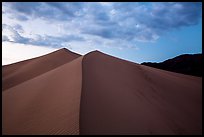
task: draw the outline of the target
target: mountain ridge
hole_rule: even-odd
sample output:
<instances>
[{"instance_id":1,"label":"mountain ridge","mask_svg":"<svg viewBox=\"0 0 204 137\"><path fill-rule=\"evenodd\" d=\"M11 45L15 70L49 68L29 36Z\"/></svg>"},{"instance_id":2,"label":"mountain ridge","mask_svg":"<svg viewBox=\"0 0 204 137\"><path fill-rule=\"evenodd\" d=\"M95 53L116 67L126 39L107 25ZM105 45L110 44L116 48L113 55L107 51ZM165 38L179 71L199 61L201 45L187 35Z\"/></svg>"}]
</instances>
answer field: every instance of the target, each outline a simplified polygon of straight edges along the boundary
<instances>
[{"instance_id":1,"label":"mountain ridge","mask_svg":"<svg viewBox=\"0 0 204 137\"><path fill-rule=\"evenodd\" d=\"M173 58L165 60L165 61L157 63L153 62L145 62L141 63L141 65L145 65L147 66L154 67L156 68L165 70L180 73L190 75L202 77L203 74L202 69L202 54L183 54L178 56L177 56Z\"/></svg>"}]
</instances>

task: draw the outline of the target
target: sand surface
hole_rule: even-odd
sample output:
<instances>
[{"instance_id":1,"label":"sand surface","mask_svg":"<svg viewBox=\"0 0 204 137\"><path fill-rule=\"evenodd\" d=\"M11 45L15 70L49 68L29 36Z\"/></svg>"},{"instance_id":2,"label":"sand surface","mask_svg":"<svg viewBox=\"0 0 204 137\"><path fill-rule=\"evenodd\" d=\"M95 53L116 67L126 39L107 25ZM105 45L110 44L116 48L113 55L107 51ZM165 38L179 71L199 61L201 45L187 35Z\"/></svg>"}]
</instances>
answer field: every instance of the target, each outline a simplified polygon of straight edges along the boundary
<instances>
[{"instance_id":1,"label":"sand surface","mask_svg":"<svg viewBox=\"0 0 204 137\"><path fill-rule=\"evenodd\" d=\"M3 91L21 83L25 81L33 78L39 75L51 70L75 59L78 57L80 57L81 56L77 54L70 51L66 49L62 49L52 53L39 57L16 63L10 65L6 65L2 67L2 79Z\"/></svg>"},{"instance_id":2,"label":"sand surface","mask_svg":"<svg viewBox=\"0 0 204 137\"><path fill-rule=\"evenodd\" d=\"M119 59L97 51L91 52L83 56L71 52L65 49L62 49L55 52L36 58L8 65L2 67L3 71L2 114L2 126L3 134L19 134L17 135L34 134L42 135L59 134L65 135L74 134L90 135L98 134L136 134L147 135L152 134L156 135L163 134L186 134L191 135L202 134L202 78L162 70Z\"/></svg>"},{"instance_id":3,"label":"sand surface","mask_svg":"<svg viewBox=\"0 0 204 137\"><path fill-rule=\"evenodd\" d=\"M76 59L59 67L20 84L7 90L2 93L3 113L2 119L3 121L3 134L36 134L40 135L53 134L79 134L79 110L81 90L81 66L82 56Z\"/></svg>"},{"instance_id":4,"label":"sand surface","mask_svg":"<svg viewBox=\"0 0 204 137\"><path fill-rule=\"evenodd\" d=\"M82 86L80 121L80 134L158 134L202 134L202 79L198 77L194 77L176 73L161 70L133 63L118 59L99 52L92 52L84 57L83 61Z\"/></svg>"}]
</instances>

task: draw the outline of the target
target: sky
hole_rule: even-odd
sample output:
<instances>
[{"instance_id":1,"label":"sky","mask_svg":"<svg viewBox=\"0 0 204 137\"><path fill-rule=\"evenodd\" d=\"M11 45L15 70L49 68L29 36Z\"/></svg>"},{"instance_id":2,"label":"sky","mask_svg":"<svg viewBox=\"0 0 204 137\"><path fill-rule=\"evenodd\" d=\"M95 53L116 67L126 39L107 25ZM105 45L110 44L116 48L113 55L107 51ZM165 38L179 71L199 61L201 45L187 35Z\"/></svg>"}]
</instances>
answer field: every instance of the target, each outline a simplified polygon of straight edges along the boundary
<instances>
[{"instance_id":1,"label":"sky","mask_svg":"<svg viewBox=\"0 0 204 137\"><path fill-rule=\"evenodd\" d=\"M2 65L8 64L46 54L57 50L64 47L74 52L84 55L91 51L98 50L107 54L130 61L137 63L148 62L161 62L167 59L183 54L191 54L202 53L202 2L115 2L2 2Z\"/></svg>"}]
</instances>

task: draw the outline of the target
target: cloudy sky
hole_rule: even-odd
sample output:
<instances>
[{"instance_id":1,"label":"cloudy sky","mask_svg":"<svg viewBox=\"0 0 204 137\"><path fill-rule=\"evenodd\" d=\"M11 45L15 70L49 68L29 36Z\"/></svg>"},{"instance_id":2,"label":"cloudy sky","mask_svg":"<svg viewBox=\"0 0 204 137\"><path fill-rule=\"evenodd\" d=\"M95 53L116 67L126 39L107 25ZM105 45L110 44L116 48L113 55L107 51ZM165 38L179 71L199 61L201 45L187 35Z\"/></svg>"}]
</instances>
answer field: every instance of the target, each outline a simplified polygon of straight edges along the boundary
<instances>
[{"instance_id":1,"label":"cloudy sky","mask_svg":"<svg viewBox=\"0 0 204 137\"><path fill-rule=\"evenodd\" d=\"M54 51L63 47L83 55L94 50L99 50L105 53L134 62L140 63L148 61L155 62L160 62L184 53L202 53L202 3L196 2L186 3L170 2L161 3L157 2L153 3L147 2L132 2L121 2L110 3L98 2L94 3L88 2L70 2L62 3L52 2L48 3L30 2L14 2L10 3L2 3L2 50L3 54L2 63L7 64L26 59L45 54Z\"/></svg>"}]
</instances>

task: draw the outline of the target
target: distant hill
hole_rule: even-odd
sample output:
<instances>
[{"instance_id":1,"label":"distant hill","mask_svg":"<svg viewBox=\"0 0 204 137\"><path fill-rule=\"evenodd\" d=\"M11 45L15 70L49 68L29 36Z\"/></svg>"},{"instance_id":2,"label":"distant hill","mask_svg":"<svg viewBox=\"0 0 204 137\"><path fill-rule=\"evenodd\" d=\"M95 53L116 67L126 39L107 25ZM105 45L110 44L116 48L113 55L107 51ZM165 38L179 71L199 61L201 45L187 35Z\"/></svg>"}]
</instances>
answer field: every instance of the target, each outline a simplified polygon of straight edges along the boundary
<instances>
[{"instance_id":1,"label":"distant hill","mask_svg":"<svg viewBox=\"0 0 204 137\"><path fill-rule=\"evenodd\" d=\"M183 54L171 59L169 59L163 62L157 63L145 62L140 64L144 65L160 69L162 69L179 73L190 75L197 76L201 77L202 75L202 54Z\"/></svg>"}]
</instances>

